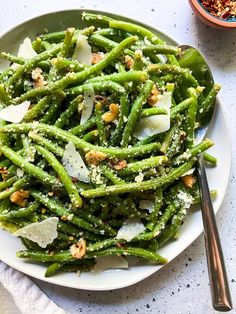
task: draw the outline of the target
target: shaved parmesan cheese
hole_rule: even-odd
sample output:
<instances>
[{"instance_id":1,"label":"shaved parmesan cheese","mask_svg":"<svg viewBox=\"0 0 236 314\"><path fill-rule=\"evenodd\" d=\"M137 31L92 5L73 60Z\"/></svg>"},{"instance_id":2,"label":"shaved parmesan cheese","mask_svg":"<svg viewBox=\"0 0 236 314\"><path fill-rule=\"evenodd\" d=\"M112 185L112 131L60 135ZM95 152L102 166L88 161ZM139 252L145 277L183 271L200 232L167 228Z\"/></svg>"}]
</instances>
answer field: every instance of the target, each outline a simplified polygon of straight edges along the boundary
<instances>
[{"instance_id":1,"label":"shaved parmesan cheese","mask_svg":"<svg viewBox=\"0 0 236 314\"><path fill-rule=\"evenodd\" d=\"M90 182L90 176L89 178L90 173L83 160L80 154L79 153L72 142L70 142L66 145L65 150L65 152L62 159L63 164L68 174L72 177L74 177L83 182Z\"/></svg>"},{"instance_id":2,"label":"shaved parmesan cheese","mask_svg":"<svg viewBox=\"0 0 236 314\"><path fill-rule=\"evenodd\" d=\"M30 59L36 56L37 54L33 48L32 45L31 41L28 37L26 38L25 38L23 42L20 46L17 55L19 57L21 57L25 59ZM15 70L20 67L20 64L16 63L13 63L11 66L12 69Z\"/></svg>"},{"instance_id":3,"label":"shaved parmesan cheese","mask_svg":"<svg viewBox=\"0 0 236 314\"><path fill-rule=\"evenodd\" d=\"M80 124L82 124L86 122L90 117L93 111L94 105L95 96L93 87L89 85L86 91L84 93L84 98L83 105L82 109L81 116Z\"/></svg>"},{"instance_id":4,"label":"shaved parmesan cheese","mask_svg":"<svg viewBox=\"0 0 236 314\"><path fill-rule=\"evenodd\" d=\"M147 117L140 119L139 123L138 123L134 133L135 137L136 137L140 140L153 135L167 131L170 127L170 119L171 97L171 93L166 91L154 106L165 109L168 113L165 115L156 115Z\"/></svg>"},{"instance_id":5,"label":"shaved parmesan cheese","mask_svg":"<svg viewBox=\"0 0 236 314\"><path fill-rule=\"evenodd\" d=\"M18 53L18 57L21 57L27 59L31 59L37 55L37 54L33 48L32 45L30 38L26 37L21 45L20 45Z\"/></svg>"},{"instance_id":6,"label":"shaved parmesan cheese","mask_svg":"<svg viewBox=\"0 0 236 314\"><path fill-rule=\"evenodd\" d=\"M72 57L73 60L76 60L86 65L91 65L92 63L92 58L93 58L91 46L89 44L87 40L87 36L83 35L79 35L77 41L73 56Z\"/></svg>"},{"instance_id":7,"label":"shaved parmesan cheese","mask_svg":"<svg viewBox=\"0 0 236 314\"><path fill-rule=\"evenodd\" d=\"M30 105L30 101L25 101L18 105L11 105L5 108L0 111L0 118L3 120L14 123L18 123L22 121L27 112Z\"/></svg>"},{"instance_id":8,"label":"shaved parmesan cheese","mask_svg":"<svg viewBox=\"0 0 236 314\"><path fill-rule=\"evenodd\" d=\"M127 260L120 256L102 256L96 258L96 264L94 267L93 271L96 272L101 272L110 269L126 269L129 267L128 264Z\"/></svg>"},{"instance_id":9,"label":"shaved parmesan cheese","mask_svg":"<svg viewBox=\"0 0 236 314\"><path fill-rule=\"evenodd\" d=\"M154 207L154 202L147 200L140 200L139 204L139 208L142 209L146 209L151 213L153 211Z\"/></svg>"},{"instance_id":10,"label":"shaved parmesan cheese","mask_svg":"<svg viewBox=\"0 0 236 314\"><path fill-rule=\"evenodd\" d=\"M126 220L123 225L118 231L118 232L116 236L117 239L122 239L127 241L128 242L129 242L134 238L141 233L146 229L142 222L139 219L135 218L130 218Z\"/></svg>"},{"instance_id":11,"label":"shaved parmesan cheese","mask_svg":"<svg viewBox=\"0 0 236 314\"><path fill-rule=\"evenodd\" d=\"M57 225L59 221L59 217L51 217L47 219L46 219L41 222L35 223L30 224L20 229L13 233L14 236L26 238L32 241L37 243L40 247L45 248L46 248L48 244L50 244L57 238L58 234L57 229Z\"/></svg>"}]
</instances>

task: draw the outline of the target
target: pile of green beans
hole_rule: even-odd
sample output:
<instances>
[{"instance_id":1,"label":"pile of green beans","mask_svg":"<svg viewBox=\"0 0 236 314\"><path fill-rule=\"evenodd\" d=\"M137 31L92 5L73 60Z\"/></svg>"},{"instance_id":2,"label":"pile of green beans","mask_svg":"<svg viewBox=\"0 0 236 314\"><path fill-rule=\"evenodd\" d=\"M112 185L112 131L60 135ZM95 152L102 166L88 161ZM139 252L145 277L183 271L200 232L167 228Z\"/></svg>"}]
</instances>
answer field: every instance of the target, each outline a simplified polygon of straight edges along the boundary
<instances>
[{"instance_id":1,"label":"pile of green beans","mask_svg":"<svg viewBox=\"0 0 236 314\"><path fill-rule=\"evenodd\" d=\"M50 276L59 271L91 271L99 256L134 256L160 264L166 263L167 259L158 254L158 249L171 239L175 237L191 206L199 200L198 188L194 172L186 175L189 170L195 167L196 157L212 146L213 142L208 139L194 146L194 133L211 109L220 87L214 84L208 95L203 94L204 86L199 87L199 83L188 68L181 68L178 61L182 49L167 44L149 30L138 25L84 12L83 17L85 29L69 28L63 31L38 35L31 44L37 55L30 60L15 56L8 52L1 52L0 57L19 65L0 72L0 109L28 100L32 105L21 122L15 124L0 120L0 226L12 232L34 222L40 222L51 217L59 217L57 238L44 249L27 238L21 238L26 250L17 252L18 257L40 262L47 266L45 276ZM171 92L170 128L166 131L139 140L135 135L135 130L140 120L149 117L169 115L167 110L156 105L164 92ZM83 182L68 173L63 161L67 143L72 143L82 158L90 174L90 182ZM73 54L80 35L86 35L95 61L90 65L74 60ZM117 237L118 231L128 218L143 223L145 230L128 241ZM86 106L85 93L94 92L91 116L84 123L80 124L82 112ZM70 247L82 238L86 241L85 254L78 259L72 255ZM41 86L35 86L31 72L39 67L45 83ZM217 162L216 158L204 152L205 159L214 166ZM14 198L25 191L28 195L19 202ZM112 117L112 106L118 110Z\"/></svg>"}]
</instances>

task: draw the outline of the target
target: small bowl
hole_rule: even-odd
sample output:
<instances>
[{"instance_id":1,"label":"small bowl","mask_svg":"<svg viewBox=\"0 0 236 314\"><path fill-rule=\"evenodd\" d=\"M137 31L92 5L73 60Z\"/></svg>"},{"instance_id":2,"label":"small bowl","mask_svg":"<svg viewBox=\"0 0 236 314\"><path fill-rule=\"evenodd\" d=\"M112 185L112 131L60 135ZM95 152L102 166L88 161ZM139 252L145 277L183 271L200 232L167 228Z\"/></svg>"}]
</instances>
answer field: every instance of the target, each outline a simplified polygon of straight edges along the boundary
<instances>
[{"instance_id":1,"label":"small bowl","mask_svg":"<svg viewBox=\"0 0 236 314\"><path fill-rule=\"evenodd\" d=\"M220 29L236 29L236 21L226 20L221 19L217 17L215 17L206 10L201 4L199 0L189 0L190 5L192 8L197 17L202 21L209 26Z\"/></svg>"}]
</instances>

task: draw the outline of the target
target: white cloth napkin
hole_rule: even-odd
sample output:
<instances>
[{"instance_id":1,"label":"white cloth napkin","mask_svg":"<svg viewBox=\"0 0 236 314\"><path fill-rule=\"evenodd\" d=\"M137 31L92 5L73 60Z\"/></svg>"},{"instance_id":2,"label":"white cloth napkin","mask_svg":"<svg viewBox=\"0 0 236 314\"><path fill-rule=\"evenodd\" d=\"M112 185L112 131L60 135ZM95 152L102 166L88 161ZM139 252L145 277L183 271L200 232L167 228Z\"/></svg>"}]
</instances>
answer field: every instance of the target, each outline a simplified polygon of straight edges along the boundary
<instances>
[{"instance_id":1,"label":"white cloth napkin","mask_svg":"<svg viewBox=\"0 0 236 314\"><path fill-rule=\"evenodd\" d=\"M45 295L28 277L6 265L0 261L0 313L3 314L68 314L60 308Z\"/></svg>"}]
</instances>

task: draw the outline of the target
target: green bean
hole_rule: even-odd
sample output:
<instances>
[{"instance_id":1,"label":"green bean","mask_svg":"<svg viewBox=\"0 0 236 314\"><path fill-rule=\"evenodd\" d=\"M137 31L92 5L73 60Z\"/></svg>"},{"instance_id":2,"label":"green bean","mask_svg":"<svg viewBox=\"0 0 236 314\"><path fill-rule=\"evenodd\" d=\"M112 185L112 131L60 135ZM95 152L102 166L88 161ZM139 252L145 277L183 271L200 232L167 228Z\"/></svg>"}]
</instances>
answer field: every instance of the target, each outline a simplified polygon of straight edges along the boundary
<instances>
[{"instance_id":1,"label":"green bean","mask_svg":"<svg viewBox=\"0 0 236 314\"><path fill-rule=\"evenodd\" d=\"M125 175L143 171L148 169L156 167L165 163L169 160L168 159L166 156L154 156L156 157L151 157L147 159L143 159L143 160L130 163L127 164L127 167L117 172L121 175Z\"/></svg>"},{"instance_id":2,"label":"green bean","mask_svg":"<svg viewBox=\"0 0 236 314\"><path fill-rule=\"evenodd\" d=\"M155 198L153 210L151 212L148 216L148 220L149 222L146 227L150 230L153 231L157 224L158 216L159 213L163 204L163 193L161 189L157 189L155 193Z\"/></svg>"},{"instance_id":3,"label":"green bean","mask_svg":"<svg viewBox=\"0 0 236 314\"><path fill-rule=\"evenodd\" d=\"M70 70L74 72L78 72L82 70L87 67L86 65L82 64L75 60L70 60L59 57L58 57L51 60L52 65L58 70Z\"/></svg>"},{"instance_id":4,"label":"green bean","mask_svg":"<svg viewBox=\"0 0 236 314\"><path fill-rule=\"evenodd\" d=\"M157 107L153 107L151 108L147 108L143 109L141 113L140 118L142 118L154 115L164 115L162 114L166 115L167 113L167 111L163 108Z\"/></svg>"},{"instance_id":5,"label":"green bean","mask_svg":"<svg viewBox=\"0 0 236 314\"><path fill-rule=\"evenodd\" d=\"M27 92L19 97L18 102L21 102L30 98L35 97L41 95L45 95L56 90L65 88L72 84L80 83L84 81L89 77L97 73L102 70L106 67L113 61L120 56L124 49L130 45L137 40L137 36L132 36L134 37L129 37L123 40L118 46L114 48L99 62L92 66L87 68L80 72L76 73L69 73L64 77L55 82L50 83L44 87L34 89Z\"/></svg>"},{"instance_id":6,"label":"green bean","mask_svg":"<svg viewBox=\"0 0 236 314\"><path fill-rule=\"evenodd\" d=\"M130 109L130 105L127 94L126 93L122 95L121 96L120 101L119 120L116 128L113 132L110 139L110 144L111 146L115 146L120 144L124 128L126 122L125 121L127 118L129 114Z\"/></svg>"},{"instance_id":7,"label":"green bean","mask_svg":"<svg viewBox=\"0 0 236 314\"><path fill-rule=\"evenodd\" d=\"M173 160L173 164L175 165L179 165L179 164L189 160L190 159L194 157L199 155L200 154L204 151L213 146L214 144L211 140L207 139L205 139L200 143L193 147L187 150L187 151L183 153Z\"/></svg>"},{"instance_id":8,"label":"green bean","mask_svg":"<svg viewBox=\"0 0 236 314\"><path fill-rule=\"evenodd\" d=\"M83 21L95 23L97 22L98 24L103 26L107 26L109 25L109 21L114 20L111 18L106 16L94 14L92 13L83 12L82 15L82 17Z\"/></svg>"},{"instance_id":9,"label":"green bean","mask_svg":"<svg viewBox=\"0 0 236 314\"><path fill-rule=\"evenodd\" d=\"M136 50L134 53L134 62L133 69L138 71L142 71L144 67L143 57L142 52L141 50Z\"/></svg>"},{"instance_id":10,"label":"green bean","mask_svg":"<svg viewBox=\"0 0 236 314\"><path fill-rule=\"evenodd\" d=\"M55 97L52 97L51 101L50 106L46 112L42 117L40 120L41 123L49 124L53 124L53 121L51 120L55 119L55 116L60 106L65 95L64 93L57 93Z\"/></svg>"},{"instance_id":11,"label":"green bean","mask_svg":"<svg viewBox=\"0 0 236 314\"><path fill-rule=\"evenodd\" d=\"M21 250L23 251L18 251L16 254L17 257L22 258L29 258L34 261L49 262L66 262L75 260L75 259L71 254L69 251L67 251L56 253L52 255L49 255L49 253L45 253L40 251L25 251Z\"/></svg>"},{"instance_id":12,"label":"green bean","mask_svg":"<svg viewBox=\"0 0 236 314\"><path fill-rule=\"evenodd\" d=\"M8 221L15 218L26 218L24 217L28 216L37 210L39 206L39 204L38 202L34 202L29 205L29 206L25 208L21 208L17 210L12 210L7 213L1 214L0 215L0 221Z\"/></svg>"},{"instance_id":13,"label":"green bean","mask_svg":"<svg viewBox=\"0 0 236 314\"><path fill-rule=\"evenodd\" d=\"M100 233L101 235L106 234L111 236L115 236L116 235L116 231L110 226L108 224L104 224L104 222L100 219L96 217L90 213L88 213L84 211L80 211L79 215L84 219L89 222L93 224L96 228L100 230Z\"/></svg>"},{"instance_id":14,"label":"green bean","mask_svg":"<svg viewBox=\"0 0 236 314\"><path fill-rule=\"evenodd\" d=\"M170 64L153 64L149 66L148 65L147 71L148 69L148 73L153 73L160 75L164 73L168 73L172 74L179 75L185 80L192 84L193 87L197 87L199 85L197 81L192 75L190 71L188 69L182 68L176 65Z\"/></svg>"},{"instance_id":15,"label":"green bean","mask_svg":"<svg viewBox=\"0 0 236 314\"><path fill-rule=\"evenodd\" d=\"M45 273L45 277L49 277L51 276L60 269L63 265L63 263L53 262L55 263L50 264L47 268Z\"/></svg>"},{"instance_id":16,"label":"green bean","mask_svg":"<svg viewBox=\"0 0 236 314\"><path fill-rule=\"evenodd\" d=\"M188 91L189 95L194 99L189 107L186 126L187 142L187 148L191 148L193 145L194 141L194 137L195 123L197 111L198 103L198 99L196 91L194 88L189 88Z\"/></svg>"},{"instance_id":17,"label":"green bean","mask_svg":"<svg viewBox=\"0 0 236 314\"><path fill-rule=\"evenodd\" d=\"M98 130L96 129L94 130L93 130L87 133L83 136L83 140L90 143L92 142L96 142L98 138Z\"/></svg>"},{"instance_id":18,"label":"green bean","mask_svg":"<svg viewBox=\"0 0 236 314\"><path fill-rule=\"evenodd\" d=\"M89 240L94 241L101 241L102 237L100 235L92 233L88 231L82 229L78 229L78 227L74 225L67 222L60 221L57 226L57 229L62 232L67 234L72 235L77 238L84 237Z\"/></svg>"},{"instance_id":19,"label":"green bean","mask_svg":"<svg viewBox=\"0 0 236 314\"><path fill-rule=\"evenodd\" d=\"M43 40L39 37L37 37L32 43L32 47L38 54L41 50L42 46L41 47L42 41Z\"/></svg>"},{"instance_id":20,"label":"green bean","mask_svg":"<svg viewBox=\"0 0 236 314\"><path fill-rule=\"evenodd\" d=\"M27 112L24 118L25 123L26 122L30 122L36 118L37 118L50 106L51 96L46 96L43 98L35 105L30 109Z\"/></svg>"},{"instance_id":21,"label":"green bean","mask_svg":"<svg viewBox=\"0 0 236 314\"><path fill-rule=\"evenodd\" d=\"M147 29L139 25L127 22L112 20L110 20L109 23L109 27L111 28L124 30L131 33L136 35L141 36L144 38L146 38L153 43L158 44L164 43L159 39L159 38L150 31Z\"/></svg>"},{"instance_id":22,"label":"green bean","mask_svg":"<svg viewBox=\"0 0 236 314\"><path fill-rule=\"evenodd\" d=\"M3 190L11 186L16 182L17 178L17 176L14 176L4 181L0 182L0 190Z\"/></svg>"},{"instance_id":23,"label":"green bean","mask_svg":"<svg viewBox=\"0 0 236 314\"><path fill-rule=\"evenodd\" d=\"M119 84L115 82L109 81L103 80L105 81L100 80L102 81L97 81L89 83L89 87L90 85L92 89L93 87L94 92L106 91L113 92L120 94L126 93L124 87ZM84 84L79 86L73 87L67 90L67 94L70 95L76 95L84 93L88 88L88 84Z\"/></svg>"},{"instance_id":24,"label":"green bean","mask_svg":"<svg viewBox=\"0 0 236 314\"><path fill-rule=\"evenodd\" d=\"M208 162L214 166L218 165L217 164L217 158L213 156L206 152L204 152L203 155L204 160Z\"/></svg>"},{"instance_id":25,"label":"green bean","mask_svg":"<svg viewBox=\"0 0 236 314\"><path fill-rule=\"evenodd\" d=\"M31 130L28 134L29 137L35 142L42 145L48 149L48 150L57 155L60 157L63 157L64 153L64 149L63 149L54 142L48 139L47 139L36 132L32 131Z\"/></svg>"},{"instance_id":26,"label":"green bean","mask_svg":"<svg viewBox=\"0 0 236 314\"><path fill-rule=\"evenodd\" d=\"M35 149L31 146L30 139L26 136L24 135L26 134L22 134L21 136L23 148L23 155L28 158L26 159L30 162L34 162L35 156Z\"/></svg>"},{"instance_id":27,"label":"green bean","mask_svg":"<svg viewBox=\"0 0 236 314\"><path fill-rule=\"evenodd\" d=\"M102 146L106 146L108 145L106 135L106 131L105 124L102 117L103 113L102 112L102 106L100 102L97 102L95 106L95 109L96 123L98 131L99 139L99 144Z\"/></svg>"},{"instance_id":28,"label":"green bean","mask_svg":"<svg viewBox=\"0 0 236 314\"><path fill-rule=\"evenodd\" d=\"M35 145L36 150L46 159L51 166L57 173L63 185L67 191L71 201L73 207L81 207L82 205L82 201L81 197L80 197L76 187L73 183L71 179L65 169L52 153L45 148L39 145Z\"/></svg>"},{"instance_id":29,"label":"green bean","mask_svg":"<svg viewBox=\"0 0 236 314\"><path fill-rule=\"evenodd\" d=\"M116 173L108 166L107 166L104 164L100 166L100 168L102 172L103 175L114 184L118 185L124 183L125 183L125 181L118 177Z\"/></svg>"},{"instance_id":30,"label":"green bean","mask_svg":"<svg viewBox=\"0 0 236 314\"><path fill-rule=\"evenodd\" d=\"M213 110L216 97L221 88L222 87L218 84L214 84L212 88L207 96L202 103L199 104L198 113L197 121L198 120L200 122L203 117L203 116L208 114Z\"/></svg>"},{"instance_id":31,"label":"green bean","mask_svg":"<svg viewBox=\"0 0 236 314\"><path fill-rule=\"evenodd\" d=\"M122 73L115 73L113 74L95 77L89 80L88 82L91 83L91 82L104 81L106 80L115 82L120 84L124 84L126 82L142 82L146 81L148 76L146 71L138 71L130 70L130 71Z\"/></svg>"},{"instance_id":32,"label":"green bean","mask_svg":"<svg viewBox=\"0 0 236 314\"><path fill-rule=\"evenodd\" d=\"M4 86L4 84L0 84L0 99L1 105L3 104L5 105L9 105L10 103L10 99L11 101L10 97L7 92Z\"/></svg>"},{"instance_id":33,"label":"green bean","mask_svg":"<svg viewBox=\"0 0 236 314\"><path fill-rule=\"evenodd\" d=\"M150 45L143 48L142 51L145 53L149 53L151 52L157 54L168 54L179 55L182 49L175 46L173 46L160 44L158 45Z\"/></svg>"},{"instance_id":34,"label":"green bean","mask_svg":"<svg viewBox=\"0 0 236 314\"><path fill-rule=\"evenodd\" d=\"M63 128L64 126L68 124L69 121L72 116L76 111L77 110L78 112L79 104L81 104L83 100L83 97L80 95L79 95L69 104L67 108L59 117L56 121L54 125L59 128Z\"/></svg>"},{"instance_id":35,"label":"green bean","mask_svg":"<svg viewBox=\"0 0 236 314\"><path fill-rule=\"evenodd\" d=\"M129 143L134 129L138 119L139 119L143 105L147 100L148 96L149 96L153 86L153 82L149 80L145 82L145 83L141 89L141 90L133 105L132 104L130 115L129 115L127 123L124 129L124 131L122 139L122 147L126 147Z\"/></svg>"},{"instance_id":36,"label":"green bean","mask_svg":"<svg viewBox=\"0 0 236 314\"><path fill-rule=\"evenodd\" d=\"M92 252L101 250L109 247L112 246L119 244L125 243L127 241L120 239L113 238L109 238L102 241L99 241L95 243L88 245L86 249L86 252Z\"/></svg>"},{"instance_id":37,"label":"green bean","mask_svg":"<svg viewBox=\"0 0 236 314\"><path fill-rule=\"evenodd\" d=\"M165 210L161 217L154 227L152 233L153 231L154 237L157 237L165 227L165 226L168 221L175 213L177 209L174 205L170 204Z\"/></svg>"},{"instance_id":38,"label":"green bean","mask_svg":"<svg viewBox=\"0 0 236 314\"><path fill-rule=\"evenodd\" d=\"M81 193L83 197L90 198L99 197L108 195L119 194L138 191L144 191L153 190L163 186L174 181L180 177L190 169L194 163L194 161L189 161L178 167L173 169L167 174L163 176L156 179L140 182L130 183L126 183L118 185L114 185L105 187L101 187L94 189L84 191Z\"/></svg>"},{"instance_id":39,"label":"green bean","mask_svg":"<svg viewBox=\"0 0 236 314\"><path fill-rule=\"evenodd\" d=\"M25 176L15 182L12 187L9 188L5 190L0 192L0 200L2 200L10 196L15 192L23 188L23 187L25 188L30 181L30 177L29 176Z\"/></svg>"},{"instance_id":40,"label":"green bean","mask_svg":"<svg viewBox=\"0 0 236 314\"><path fill-rule=\"evenodd\" d=\"M91 117L91 118L82 124L75 127L71 129L69 129L69 132L77 136L79 136L83 134L83 133L89 129L93 128L96 124L96 119L95 117Z\"/></svg>"},{"instance_id":41,"label":"green bean","mask_svg":"<svg viewBox=\"0 0 236 314\"><path fill-rule=\"evenodd\" d=\"M51 185L54 187L61 187L61 183L57 179L40 168L27 161L17 153L13 151L13 150L6 146L1 146L0 149L1 152L15 164L21 168L26 172L40 180L42 183Z\"/></svg>"},{"instance_id":42,"label":"green bean","mask_svg":"<svg viewBox=\"0 0 236 314\"><path fill-rule=\"evenodd\" d=\"M179 208L177 213L172 218L170 226L164 230L158 238L158 246L159 248L163 246L163 244L167 242L169 240L176 235L176 233L179 228L185 217L187 212L186 210L182 210L182 208Z\"/></svg>"},{"instance_id":43,"label":"green bean","mask_svg":"<svg viewBox=\"0 0 236 314\"><path fill-rule=\"evenodd\" d=\"M1 52L0 54L0 58L3 58L11 62L16 63L21 65L25 63L25 59L21 57L18 57L6 52Z\"/></svg>"},{"instance_id":44,"label":"green bean","mask_svg":"<svg viewBox=\"0 0 236 314\"><path fill-rule=\"evenodd\" d=\"M164 154L166 154L170 146L174 136L176 133L178 129L178 125L173 125L166 133L163 140L161 148L161 152Z\"/></svg>"},{"instance_id":45,"label":"green bean","mask_svg":"<svg viewBox=\"0 0 236 314\"><path fill-rule=\"evenodd\" d=\"M5 213L3 212L8 211L11 206L11 202L9 198L6 198L2 199L2 200L0 204L0 214Z\"/></svg>"},{"instance_id":46,"label":"green bean","mask_svg":"<svg viewBox=\"0 0 236 314\"><path fill-rule=\"evenodd\" d=\"M63 41L64 37L65 39L65 33L67 32L63 31L59 31L61 32L55 32L43 34L39 35L39 38L44 41L47 41L53 43Z\"/></svg>"},{"instance_id":47,"label":"green bean","mask_svg":"<svg viewBox=\"0 0 236 314\"><path fill-rule=\"evenodd\" d=\"M59 54L59 56L66 58L68 57L69 51L72 45L72 40L75 32L75 28L68 28L65 33L64 41L62 46L61 51Z\"/></svg>"},{"instance_id":48,"label":"green bean","mask_svg":"<svg viewBox=\"0 0 236 314\"><path fill-rule=\"evenodd\" d=\"M178 114L183 112L184 111L189 108L189 107L192 103L193 102L193 98L191 97L189 98L188 98L184 100L177 105L175 107L171 108L171 112L170 117L171 115L171 120L173 120Z\"/></svg>"},{"instance_id":49,"label":"green bean","mask_svg":"<svg viewBox=\"0 0 236 314\"><path fill-rule=\"evenodd\" d=\"M11 77L8 82L8 86L11 87L12 87L16 80L20 78L22 74L34 68L40 61L45 60L55 55L59 52L61 48L61 44L60 44L53 46L53 48L49 50L47 50L37 55L31 59L26 61L23 65L19 66L12 76ZM21 100L18 101L21 102Z\"/></svg>"},{"instance_id":50,"label":"green bean","mask_svg":"<svg viewBox=\"0 0 236 314\"><path fill-rule=\"evenodd\" d=\"M98 230L91 224L75 215L72 215L74 213L63 207L60 203L52 199L51 199L42 193L40 192L35 191L31 191L31 194L34 198L45 206L49 208L53 213L60 217L67 217L71 215L71 217L72 218L68 220L73 224L77 225L77 226L89 231L90 231L96 234L100 234L100 230Z\"/></svg>"},{"instance_id":51,"label":"green bean","mask_svg":"<svg viewBox=\"0 0 236 314\"><path fill-rule=\"evenodd\" d=\"M86 254L86 257L103 256L107 256L118 255L118 256L122 255L126 256L130 255L139 257L154 261L158 263L159 264L163 264L167 263L167 259L163 257L156 253L151 252L147 250L141 248L129 247L124 247L120 248L116 247L110 247L107 249L103 250L94 252L90 252Z\"/></svg>"},{"instance_id":52,"label":"green bean","mask_svg":"<svg viewBox=\"0 0 236 314\"><path fill-rule=\"evenodd\" d=\"M142 149L139 147L123 148L119 149L111 147L104 147L93 145L82 140L70 133L50 125L29 123L22 123L20 124L10 124L4 127L0 128L0 132L14 132L27 133L31 130L38 130L38 131L62 140L66 142L70 141L74 144L76 148L83 150L85 153L91 150L103 152L109 156L120 158L124 158L128 157L129 158L137 156L141 156L146 154L150 152L158 150L160 147L160 143L153 143L145 145L142 145ZM2 149L0 147L0 152Z\"/></svg>"}]
</instances>

